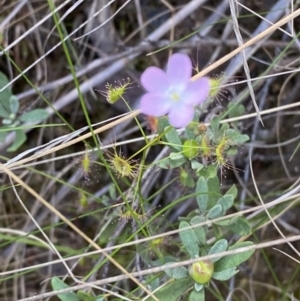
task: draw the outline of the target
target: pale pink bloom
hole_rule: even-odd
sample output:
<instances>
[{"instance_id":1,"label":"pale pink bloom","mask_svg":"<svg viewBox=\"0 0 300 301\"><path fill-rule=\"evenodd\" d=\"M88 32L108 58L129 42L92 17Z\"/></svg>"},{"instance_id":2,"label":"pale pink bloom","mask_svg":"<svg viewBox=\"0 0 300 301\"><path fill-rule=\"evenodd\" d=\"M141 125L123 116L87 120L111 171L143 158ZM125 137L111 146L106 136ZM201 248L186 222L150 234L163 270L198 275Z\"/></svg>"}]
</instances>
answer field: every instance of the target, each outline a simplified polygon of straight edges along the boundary
<instances>
[{"instance_id":1,"label":"pale pink bloom","mask_svg":"<svg viewBox=\"0 0 300 301\"><path fill-rule=\"evenodd\" d=\"M147 115L158 117L168 114L170 124L175 127L178 128L187 126L192 120L194 116L194 107L205 101L209 94L210 88L209 78L205 77L199 79L195 81L191 81L192 71L192 63L188 55L182 54L173 54L168 61L166 72L157 67L148 67L143 73L141 77L141 83L148 93L144 94L141 99L140 108L141 112Z\"/></svg>"}]
</instances>

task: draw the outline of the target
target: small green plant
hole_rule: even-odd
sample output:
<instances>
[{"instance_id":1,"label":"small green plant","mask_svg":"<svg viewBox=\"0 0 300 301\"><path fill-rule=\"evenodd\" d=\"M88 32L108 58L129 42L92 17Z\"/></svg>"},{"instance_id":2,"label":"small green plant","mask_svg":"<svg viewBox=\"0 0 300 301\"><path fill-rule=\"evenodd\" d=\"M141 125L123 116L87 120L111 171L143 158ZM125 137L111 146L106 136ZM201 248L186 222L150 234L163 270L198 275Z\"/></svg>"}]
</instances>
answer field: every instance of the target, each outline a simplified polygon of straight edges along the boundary
<instances>
[{"instance_id":1,"label":"small green plant","mask_svg":"<svg viewBox=\"0 0 300 301\"><path fill-rule=\"evenodd\" d=\"M19 147L23 145L27 138L25 132L24 127L29 125L38 123L46 119L49 115L47 111L43 109L36 109L20 114L20 106L18 98L12 94L11 88L7 86L9 82L8 79L4 73L0 72L0 90L3 89L0 93L0 117L2 117L2 126L0 126L0 142L4 142L9 132L15 132L15 139L13 144L6 150L10 152L16 151ZM6 87L5 89L2 88Z\"/></svg>"},{"instance_id":2,"label":"small green plant","mask_svg":"<svg viewBox=\"0 0 300 301\"><path fill-rule=\"evenodd\" d=\"M123 227L130 221L143 227L142 231L137 231L150 238L156 231L153 225L149 225L146 216L145 205L147 201L144 197L138 181L143 178L145 169L153 167L171 170L175 168L183 193L189 191L188 197L193 199L197 208L192 210L185 216L179 218L179 238L167 242L162 238L156 238L150 242L147 248L141 244L137 244L136 249L143 263L150 267L160 266L164 270L159 277L149 278L149 284L155 297L148 295L145 300L152 301L156 300L169 301L181 300L198 301L205 300L205 292L210 286L212 281L226 281L238 273L238 266L250 258L254 251L250 248L252 241L237 242L238 237L250 235L253 228L243 216L227 217L229 210L235 211L235 202L238 192L236 186L232 185L226 192L221 189L219 177L227 169L232 168L231 160L238 152L240 146L250 139L247 135L240 133L238 129L221 122L220 116L214 116L207 125L199 123L200 111L195 108L206 99L215 98L219 92L220 79L203 78L196 81L189 80L191 64L187 56L179 54L172 56L166 73L155 67L150 67L142 74L141 83L148 92L142 97L140 111L146 114L148 122L151 126L151 131L158 134L150 143L145 139L147 144L142 150L146 156L152 146L163 144L169 148L169 156L145 166L145 159L140 163L117 152L115 148L112 153L105 151L104 156L108 166L117 176L118 181L132 180L135 184L134 193L141 206L141 214L137 208L131 208L128 201L123 200L127 207L120 207L117 216ZM96 301L103 296L95 297L87 294L71 292L57 295L63 301ZM122 96L128 84L114 88L107 84L109 103L115 103ZM67 288L65 283L55 277L51 279L53 289ZM87 154L82 159L82 170L89 172L90 160ZM184 260L192 262L189 266L170 267L170 263L179 263ZM242 252L227 254L223 252L246 247ZM135 290L134 298L140 299L145 293ZM175 128L186 127L181 134ZM179 64L185 71L177 72ZM187 196L182 194L176 202ZM116 189L111 199L116 199ZM227 239L233 235L234 239ZM81 204L85 204L84 198ZM210 258L203 258L210 255Z\"/></svg>"}]
</instances>

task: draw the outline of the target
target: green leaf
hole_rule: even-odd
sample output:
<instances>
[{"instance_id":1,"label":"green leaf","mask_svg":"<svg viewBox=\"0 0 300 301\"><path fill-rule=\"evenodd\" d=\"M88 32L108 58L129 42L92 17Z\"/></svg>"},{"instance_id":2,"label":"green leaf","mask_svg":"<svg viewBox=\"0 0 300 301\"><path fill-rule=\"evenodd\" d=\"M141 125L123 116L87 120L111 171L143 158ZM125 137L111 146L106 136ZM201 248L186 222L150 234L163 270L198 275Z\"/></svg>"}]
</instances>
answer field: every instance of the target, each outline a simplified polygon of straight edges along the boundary
<instances>
[{"instance_id":1,"label":"green leaf","mask_svg":"<svg viewBox=\"0 0 300 301\"><path fill-rule=\"evenodd\" d=\"M198 122L191 122L185 129L185 135L187 139L195 139L199 134L198 126Z\"/></svg>"},{"instance_id":2,"label":"green leaf","mask_svg":"<svg viewBox=\"0 0 300 301\"><path fill-rule=\"evenodd\" d=\"M198 227L193 229L197 238L198 244L203 246L206 245L206 232L207 226L200 226ZM201 224L199 223L205 222L205 218L201 216L195 216L191 219L190 224L192 225Z\"/></svg>"},{"instance_id":3,"label":"green leaf","mask_svg":"<svg viewBox=\"0 0 300 301\"><path fill-rule=\"evenodd\" d=\"M54 291L60 290L63 289L68 288L70 287L57 277L53 277L51 280L51 284ZM79 301L79 300L77 296L74 292L65 292L67 293L62 293L57 295L60 300L63 301Z\"/></svg>"},{"instance_id":4,"label":"green leaf","mask_svg":"<svg viewBox=\"0 0 300 301\"><path fill-rule=\"evenodd\" d=\"M165 272L170 278L179 279L185 278L189 276L188 270L184 267L180 266L182 267L171 268L163 270L165 271Z\"/></svg>"},{"instance_id":5,"label":"green leaf","mask_svg":"<svg viewBox=\"0 0 300 301\"><path fill-rule=\"evenodd\" d=\"M217 200L219 199L221 195L220 190L220 184L218 176L214 176L216 177L210 177L207 181L208 188L209 194L209 198L208 202L207 209L209 209L213 207L217 204ZM216 169L215 166L214 168Z\"/></svg>"},{"instance_id":6,"label":"green leaf","mask_svg":"<svg viewBox=\"0 0 300 301\"><path fill-rule=\"evenodd\" d=\"M160 117L158 118L157 131L159 134L163 134L165 130L166 127L170 126L170 124L168 118L169 117L163 116L165 117ZM163 135L163 139L166 141L164 136Z\"/></svg>"},{"instance_id":7,"label":"green leaf","mask_svg":"<svg viewBox=\"0 0 300 301\"><path fill-rule=\"evenodd\" d=\"M238 153L238 149L236 147L232 147L232 146L227 150L225 151L227 156L231 157L236 155Z\"/></svg>"},{"instance_id":8,"label":"green leaf","mask_svg":"<svg viewBox=\"0 0 300 301\"><path fill-rule=\"evenodd\" d=\"M210 219L214 219L219 217L222 216L223 209L221 205L220 204L216 205L208 211L207 218Z\"/></svg>"},{"instance_id":9,"label":"green leaf","mask_svg":"<svg viewBox=\"0 0 300 301\"><path fill-rule=\"evenodd\" d=\"M194 140L190 140L192 139L185 141L182 147L182 153L184 156L185 157L191 160L197 157L199 152L199 147L198 143Z\"/></svg>"},{"instance_id":10,"label":"green leaf","mask_svg":"<svg viewBox=\"0 0 300 301\"><path fill-rule=\"evenodd\" d=\"M195 257L199 256L199 249L195 232L194 233L193 229L186 229L188 230L180 231L179 234L180 238L188 253L190 254L191 258L197 258ZM183 222L180 222L179 229L186 228L184 227L188 227L191 225L187 222L185 221L181 221Z\"/></svg>"},{"instance_id":11,"label":"green leaf","mask_svg":"<svg viewBox=\"0 0 300 301\"><path fill-rule=\"evenodd\" d=\"M9 132L7 131L3 131L1 132L0 130L0 142L4 142L6 138L6 136L7 136ZM4 127L0 128L3 129L3 128Z\"/></svg>"},{"instance_id":12,"label":"green leaf","mask_svg":"<svg viewBox=\"0 0 300 301\"><path fill-rule=\"evenodd\" d=\"M36 123L40 122L48 118L49 114L46 110L42 109L36 109L31 111L30 111L21 115L18 119L23 122Z\"/></svg>"},{"instance_id":13,"label":"green leaf","mask_svg":"<svg viewBox=\"0 0 300 301\"><path fill-rule=\"evenodd\" d=\"M225 281L229 279L234 276L234 275L238 273L238 270L235 268L232 268L218 272L214 272L212 276L212 278L216 280Z\"/></svg>"},{"instance_id":14,"label":"green leaf","mask_svg":"<svg viewBox=\"0 0 300 301\"><path fill-rule=\"evenodd\" d=\"M232 195L234 199L235 197L236 199L237 193L238 192L235 184L233 185L232 185L230 189L227 191L225 195Z\"/></svg>"},{"instance_id":15,"label":"green leaf","mask_svg":"<svg viewBox=\"0 0 300 301\"><path fill-rule=\"evenodd\" d=\"M165 135L167 142L171 143L170 144L170 147L178 151L181 151L182 149L182 143L180 138L177 132L173 127L170 126L165 128Z\"/></svg>"},{"instance_id":16,"label":"green leaf","mask_svg":"<svg viewBox=\"0 0 300 301\"><path fill-rule=\"evenodd\" d=\"M203 288L202 290L198 291L194 290L190 293L188 301L205 301L205 292Z\"/></svg>"},{"instance_id":17,"label":"green leaf","mask_svg":"<svg viewBox=\"0 0 300 301\"><path fill-rule=\"evenodd\" d=\"M226 134L225 134L230 141L232 143L236 143L234 144L240 145L244 143L250 139L248 135L242 134L239 132L233 129L228 129L227 131L226 129Z\"/></svg>"},{"instance_id":18,"label":"green leaf","mask_svg":"<svg viewBox=\"0 0 300 301\"><path fill-rule=\"evenodd\" d=\"M240 145L250 140L249 136L245 134L241 134L239 135L235 138L233 142L239 145Z\"/></svg>"},{"instance_id":19,"label":"green leaf","mask_svg":"<svg viewBox=\"0 0 300 301\"><path fill-rule=\"evenodd\" d=\"M194 188L195 186L195 182L192 176L192 174L185 169L181 168L180 171L180 180L183 186L191 188Z\"/></svg>"},{"instance_id":20,"label":"green leaf","mask_svg":"<svg viewBox=\"0 0 300 301\"><path fill-rule=\"evenodd\" d=\"M210 165L207 167L203 168L199 171L197 171L197 175L200 177L203 177L207 179L216 177L217 176L217 172L218 170L214 165Z\"/></svg>"},{"instance_id":21,"label":"green leaf","mask_svg":"<svg viewBox=\"0 0 300 301\"><path fill-rule=\"evenodd\" d=\"M9 101L12 94L10 86L1 91L0 94L0 102L2 106L7 113L10 113L10 105ZM0 71L0 90L9 83L8 79L5 74ZM4 117L3 115L2 117Z\"/></svg>"},{"instance_id":22,"label":"green leaf","mask_svg":"<svg viewBox=\"0 0 300 301\"><path fill-rule=\"evenodd\" d=\"M171 152L169 156L171 160L180 160L185 159L185 158L182 153L172 152Z\"/></svg>"},{"instance_id":23,"label":"green leaf","mask_svg":"<svg viewBox=\"0 0 300 301\"><path fill-rule=\"evenodd\" d=\"M228 241L225 239L220 239L212 246L208 254L210 255L219 253L224 252L227 250L228 246ZM210 261L214 262L213 263L218 261L218 260L222 258L222 255L221 257L217 257L210 260Z\"/></svg>"},{"instance_id":24,"label":"green leaf","mask_svg":"<svg viewBox=\"0 0 300 301\"><path fill-rule=\"evenodd\" d=\"M222 208L222 216L225 215L226 211L233 206L234 202L234 198L233 195L226 195L222 196L217 202L217 205L220 205Z\"/></svg>"},{"instance_id":25,"label":"green leaf","mask_svg":"<svg viewBox=\"0 0 300 301\"><path fill-rule=\"evenodd\" d=\"M204 168L204 165L195 160L192 160L191 163L191 168L197 172Z\"/></svg>"},{"instance_id":26,"label":"green leaf","mask_svg":"<svg viewBox=\"0 0 300 301\"><path fill-rule=\"evenodd\" d=\"M210 124L210 126L214 136L216 139L219 135L220 116L219 118L219 116L215 116L211 119Z\"/></svg>"},{"instance_id":27,"label":"green leaf","mask_svg":"<svg viewBox=\"0 0 300 301\"><path fill-rule=\"evenodd\" d=\"M176 153L171 153L170 156L172 157L168 157L163 159L158 162L158 167L165 169L171 169L179 167L183 165L187 160L182 154ZM174 154L176 155L173 155Z\"/></svg>"},{"instance_id":28,"label":"green leaf","mask_svg":"<svg viewBox=\"0 0 300 301\"><path fill-rule=\"evenodd\" d=\"M10 112L15 115L18 113L19 107L19 101L17 97L13 95L10 98L9 103L10 101Z\"/></svg>"},{"instance_id":29,"label":"green leaf","mask_svg":"<svg viewBox=\"0 0 300 301\"><path fill-rule=\"evenodd\" d=\"M245 252L229 255L224 257L215 263L215 267L214 271L217 272L224 271L233 268L237 267L240 264L244 262L250 258L254 252L254 250L250 250ZM253 243L251 242L240 242L242 243L237 243L229 248L229 250L232 250L253 245Z\"/></svg>"},{"instance_id":30,"label":"green leaf","mask_svg":"<svg viewBox=\"0 0 300 301\"><path fill-rule=\"evenodd\" d=\"M165 301L176 301L180 300L182 296L186 293L188 289L192 287L194 282L193 281L190 277L180 279L168 282L167 283L162 285L161 289L154 293L158 300ZM150 297L145 300L147 301L153 301L155 300L151 297Z\"/></svg>"},{"instance_id":31,"label":"green leaf","mask_svg":"<svg viewBox=\"0 0 300 301\"><path fill-rule=\"evenodd\" d=\"M16 130L15 133L15 139L13 143L7 150L8 152L12 152L16 151L19 147L23 145L23 144L27 139L27 137L23 130Z\"/></svg>"},{"instance_id":32,"label":"green leaf","mask_svg":"<svg viewBox=\"0 0 300 301\"><path fill-rule=\"evenodd\" d=\"M0 117L9 119L10 114L4 107L0 102Z\"/></svg>"},{"instance_id":33,"label":"green leaf","mask_svg":"<svg viewBox=\"0 0 300 301\"><path fill-rule=\"evenodd\" d=\"M235 233L240 235L241 236L249 235L252 231L251 225L249 223L244 217L240 216L241 217L234 217L231 221L230 225L228 225L228 228Z\"/></svg>"},{"instance_id":34,"label":"green leaf","mask_svg":"<svg viewBox=\"0 0 300 301\"><path fill-rule=\"evenodd\" d=\"M208 186L205 178L204 177L200 177L197 182L196 189L196 193L198 194L196 198L197 202L199 208L201 213L205 214L207 206L208 198Z\"/></svg>"},{"instance_id":35,"label":"green leaf","mask_svg":"<svg viewBox=\"0 0 300 301\"><path fill-rule=\"evenodd\" d=\"M196 292L201 292L199 291L203 290L204 285L199 283L195 283L194 286L194 288Z\"/></svg>"},{"instance_id":36,"label":"green leaf","mask_svg":"<svg viewBox=\"0 0 300 301\"><path fill-rule=\"evenodd\" d=\"M230 218L225 220L214 222L214 224L224 227L226 227L235 233L240 235L241 236L249 235L252 231L251 225L249 223L243 216L235 216L237 217Z\"/></svg>"},{"instance_id":37,"label":"green leaf","mask_svg":"<svg viewBox=\"0 0 300 301\"><path fill-rule=\"evenodd\" d=\"M234 102L229 102L228 105L228 109L227 109L229 114L229 118L231 118L240 116L244 115L245 111L245 107L241 104L233 103Z\"/></svg>"},{"instance_id":38,"label":"green leaf","mask_svg":"<svg viewBox=\"0 0 300 301\"><path fill-rule=\"evenodd\" d=\"M98 297L92 296L89 294L81 290L80 290L77 292L77 296L79 300L86 301L95 301L99 298Z\"/></svg>"}]
</instances>

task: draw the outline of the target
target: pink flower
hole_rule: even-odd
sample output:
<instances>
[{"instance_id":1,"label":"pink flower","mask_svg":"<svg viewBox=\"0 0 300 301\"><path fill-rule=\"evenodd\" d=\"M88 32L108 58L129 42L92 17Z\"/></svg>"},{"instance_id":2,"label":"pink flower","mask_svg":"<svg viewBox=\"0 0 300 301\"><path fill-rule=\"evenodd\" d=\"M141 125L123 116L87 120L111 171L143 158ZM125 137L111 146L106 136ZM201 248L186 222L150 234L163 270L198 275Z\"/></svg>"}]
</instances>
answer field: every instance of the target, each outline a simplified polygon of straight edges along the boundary
<instances>
[{"instance_id":1,"label":"pink flower","mask_svg":"<svg viewBox=\"0 0 300 301\"><path fill-rule=\"evenodd\" d=\"M144 94L141 99L140 108L141 112L147 115L158 117L168 114L170 124L175 127L178 128L187 126L192 120L194 116L194 107L202 103L208 97L210 89L209 78L205 77L199 79L195 81L191 81L192 71L192 63L189 57L184 54L173 54L169 59L166 72L157 67L148 67L143 73L141 77L141 83L148 93Z\"/></svg>"}]
</instances>

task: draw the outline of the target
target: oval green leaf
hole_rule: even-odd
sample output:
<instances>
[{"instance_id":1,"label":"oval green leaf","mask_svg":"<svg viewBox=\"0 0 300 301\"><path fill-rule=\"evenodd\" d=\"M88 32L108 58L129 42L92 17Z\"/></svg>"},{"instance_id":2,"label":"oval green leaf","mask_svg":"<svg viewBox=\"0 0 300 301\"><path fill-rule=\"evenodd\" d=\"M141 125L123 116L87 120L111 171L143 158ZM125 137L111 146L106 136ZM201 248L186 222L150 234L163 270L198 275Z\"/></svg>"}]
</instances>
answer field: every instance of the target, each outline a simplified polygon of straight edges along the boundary
<instances>
[{"instance_id":1,"label":"oval green leaf","mask_svg":"<svg viewBox=\"0 0 300 301\"><path fill-rule=\"evenodd\" d=\"M215 263L215 272L218 272L226 270L237 267L240 264L244 262L250 258L254 252L254 250L250 250L245 252L229 255L224 257ZM243 243L238 243L230 247L229 250L238 249L238 248L245 247L253 245L253 243L251 242L241 242Z\"/></svg>"},{"instance_id":2,"label":"oval green leaf","mask_svg":"<svg viewBox=\"0 0 300 301\"><path fill-rule=\"evenodd\" d=\"M228 241L225 239L220 239L212 246L208 254L210 255L219 253L224 252L227 250L228 246ZM210 259L213 262L215 262L222 258L222 256Z\"/></svg>"},{"instance_id":3,"label":"oval green leaf","mask_svg":"<svg viewBox=\"0 0 300 301\"><path fill-rule=\"evenodd\" d=\"M27 137L23 130L16 130L15 133L15 138L13 144L6 150L9 152L13 152L17 150L18 150L19 147L23 145L23 144L27 139Z\"/></svg>"},{"instance_id":4,"label":"oval green leaf","mask_svg":"<svg viewBox=\"0 0 300 301\"><path fill-rule=\"evenodd\" d=\"M224 281L228 280L236 274L238 273L238 270L235 268L230 268L232 269L223 270L225 271L215 272L213 273L212 278L216 280Z\"/></svg>"},{"instance_id":5,"label":"oval green leaf","mask_svg":"<svg viewBox=\"0 0 300 301\"><path fill-rule=\"evenodd\" d=\"M68 288L70 287L57 277L53 277L51 280L51 284L54 291L60 290L63 289ZM79 300L77 296L74 292L65 292L67 293L62 293L57 295L60 300L63 301L79 301Z\"/></svg>"},{"instance_id":6,"label":"oval green leaf","mask_svg":"<svg viewBox=\"0 0 300 301\"><path fill-rule=\"evenodd\" d=\"M207 182L205 178L201 176L198 180L197 182L196 189L196 193L198 194L196 198L199 209L202 214L205 214L207 206L208 198L208 187Z\"/></svg>"},{"instance_id":7,"label":"oval green leaf","mask_svg":"<svg viewBox=\"0 0 300 301\"><path fill-rule=\"evenodd\" d=\"M189 229L181 231L179 233L180 238L188 253L190 254L191 258L197 258L195 257L199 256L199 249L195 232L194 233L193 229ZM188 227L191 225L187 222L185 221L181 221L183 222L180 222L179 229L186 228L184 227Z\"/></svg>"},{"instance_id":8,"label":"oval green leaf","mask_svg":"<svg viewBox=\"0 0 300 301\"><path fill-rule=\"evenodd\" d=\"M42 121L48 118L49 114L46 110L42 109L36 109L29 112L25 113L18 118L20 121L28 123L37 123Z\"/></svg>"}]
</instances>

